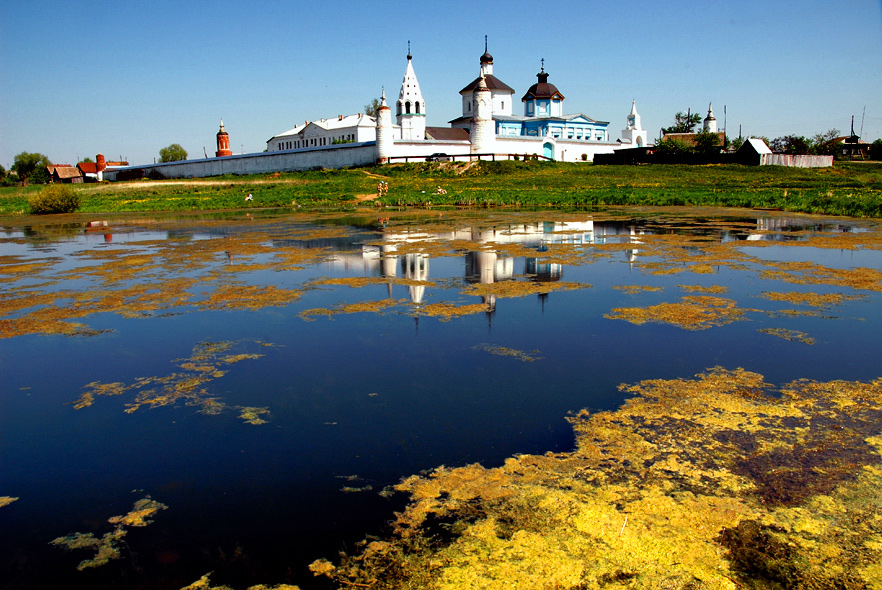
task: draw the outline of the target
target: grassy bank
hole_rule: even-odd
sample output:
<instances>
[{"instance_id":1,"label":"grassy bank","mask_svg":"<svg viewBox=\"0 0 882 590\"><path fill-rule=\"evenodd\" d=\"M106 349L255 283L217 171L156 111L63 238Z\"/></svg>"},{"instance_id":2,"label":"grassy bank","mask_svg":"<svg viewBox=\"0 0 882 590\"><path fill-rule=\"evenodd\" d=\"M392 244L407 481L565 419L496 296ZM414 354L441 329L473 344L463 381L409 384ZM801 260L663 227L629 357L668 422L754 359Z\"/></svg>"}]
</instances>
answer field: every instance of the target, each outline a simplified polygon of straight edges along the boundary
<instances>
[{"instance_id":1,"label":"grassy bank","mask_svg":"<svg viewBox=\"0 0 882 590\"><path fill-rule=\"evenodd\" d=\"M882 163L840 163L827 169L798 169L777 167L711 166L598 166L578 164L512 161L506 162L405 164L370 168L185 180L150 180L77 186L82 200L81 212L178 211L279 207L323 208L423 206L572 208L617 205L754 207L800 212L861 217L882 217ZM0 188L0 215L28 213L27 197L41 187ZM378 181L388 181L388 194L376 199ZM249 193L253 195L253 201L244 200Z\"/></svg>"}]
</instances>

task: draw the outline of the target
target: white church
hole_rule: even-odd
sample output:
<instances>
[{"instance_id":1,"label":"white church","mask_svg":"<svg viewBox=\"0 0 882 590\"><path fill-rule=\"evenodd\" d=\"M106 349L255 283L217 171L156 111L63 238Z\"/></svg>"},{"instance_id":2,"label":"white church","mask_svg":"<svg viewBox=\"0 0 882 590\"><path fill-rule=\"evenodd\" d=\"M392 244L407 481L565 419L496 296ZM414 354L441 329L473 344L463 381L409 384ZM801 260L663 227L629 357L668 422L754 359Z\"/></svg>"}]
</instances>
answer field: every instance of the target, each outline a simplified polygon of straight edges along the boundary
<instances>
[{"instance_id":1,"label":"white church","mask_svg":"<svg viewBox=\"0 0 882 590\"><path fill-rule=\"evenodd\" d=\"M408 50L406 67L398 98L394 105L395 123L391 119L391 110L384 93L376 119L363 113L304 123L267 140L267 152L306 150L326 146L341 146L376 141L378 162L417 160L441 154L452 157L469 156L484 158L528 155L561 161L592 161L596 153L612 153L616 149L648 146L648 133L643 127L634 101L619 139L611 139L608 122L596 120L583 113L566 113L563 94L550 82L543 63L536 82L521 96L522 114L515 114L515 90L493 75L493 58L487 50L485 40L485 52L480 57L480 74L460 91L462 110L461 116L449 122L449 127L427 127L427 109L414 68L412 56Z\"/></svg>"},{"instance_id":2,"label":"white church","mask_svg":"<svg viewBox=\"0 0 882 590\"><path fill-rule=\"evenodd\" d=\"M485 39L485 52L480 56L478 76L459 91L462 113L445 127L427 127L427 109L409 52L398 99L390 106L384 90L376 118L363 113L305 122L270 138L263 153L231 154L229 134L222 124L217 134L218 149L216 157L137 166L107 167L104 173L106 180L130 180L140 178L186 178L236 174L252 174L352 167L405 161L503 159L534 157L566 162L592 162L596 154L611 153L618 149L648 146L648 134L643 127L634 101L619 139L610 137L609 122L594 119L583 113L567 113L563 94L550 80L543 63L535 81L520 98L522 114L516 114L516 91L494 75L492 56L487 51Z\"/></svg>"}]
</instances>

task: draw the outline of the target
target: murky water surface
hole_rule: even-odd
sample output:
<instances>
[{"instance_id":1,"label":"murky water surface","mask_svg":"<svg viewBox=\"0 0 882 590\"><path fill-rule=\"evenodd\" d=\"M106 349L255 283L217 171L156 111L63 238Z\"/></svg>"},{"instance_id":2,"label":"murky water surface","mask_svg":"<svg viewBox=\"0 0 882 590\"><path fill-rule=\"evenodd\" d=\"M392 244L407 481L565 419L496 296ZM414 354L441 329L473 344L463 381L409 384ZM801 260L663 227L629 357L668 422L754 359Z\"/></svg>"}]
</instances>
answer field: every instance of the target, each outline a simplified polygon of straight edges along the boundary
<instances>
[{"instance_id":1,"label":"murky water surface","mask_svg":"<svg viewBox=\"0 0 882 590\"><path fill-rule=\"evenodd\" d=\"M0 235L0 588L182 588L212 571L211 582L240 588L259 583L328 587L306 567L315 560L358 551L355 543L369 535L383 536L408 497L387 492L403 478L443 465L495 467L513 455L571 451L577 412L613 410L650 387L618 388L623 383L691 378L711 367L747 370L778 386L798 380L870 382L882 376L882 230L878 223L767 213L618 211L603 213L415 213L311 216L265 214L145 219L129 217L27 225L7 220ZM833 489L805 479L789 487L757 477L758 460L731 471L753 479L759 493L802 499ZM872 453L835 461L859 469L880 459ZM736 383L740 374L712 373L721 382ZM743 440L736 446L745 457L756 451ZM644 418L627 427L637 433ZM798 455L807 464L818 454Z\"/></svg>"}]
</instances>

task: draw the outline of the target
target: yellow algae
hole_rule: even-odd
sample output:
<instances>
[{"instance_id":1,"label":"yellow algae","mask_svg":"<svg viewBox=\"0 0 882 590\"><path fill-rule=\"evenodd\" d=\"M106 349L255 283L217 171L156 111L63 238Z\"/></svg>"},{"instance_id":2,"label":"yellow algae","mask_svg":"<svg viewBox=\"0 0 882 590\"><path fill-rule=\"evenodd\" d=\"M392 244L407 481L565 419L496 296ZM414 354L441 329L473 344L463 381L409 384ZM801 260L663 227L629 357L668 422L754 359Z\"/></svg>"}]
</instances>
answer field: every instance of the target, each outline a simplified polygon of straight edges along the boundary
<instances>
[{"instance_id":1,"label":"yellow algae","mask_svg":"<svg viewBox=\"0 0 882 590\"><path fill-rule=\"evenodd\" d=\"M263 408L257 407L237 407L240 411L239 418L248 424L257 425L266 424L268 421L260 417L262 416L269 416L270 412L268 408L264 407Z\"/></svg>"},{"instance_id":2,"label":"yellow algae","mask_svg":"<svg viewBox=\"0 0 882 590\"><path fill-rule=\"evenodd\" d=\"M861 297L834 293L823 294L808 292L803 293L799 292L763 292L762 296L771 301L781 301L796 304L802 304L819 308L840 304L845 301L861 299Z\"/></svg>"},{"instance_id":3,"label":"yellow algae","mask_svg":"<svg viewBox=\"0 0 882 590\"><path fill-rule=\"evenodd\" d=\"M256 310L271 306L285 306L298 300L302 294L302 290L281 289L272 285L255 286L251 285L221 285L201 304L204 308L216 310L220 309L229 310Z\"/></svg>"},{"instance_id":4,"label":"yellow algae","mask_svg":"<svg viewBox=\"0 0 882 590\"><path fill-rule=\"evenodd\" d=\"M88 384L83 387L87 389L80 398L73 403L75 409L79 410L92 405L95 400L95 396L111 396L120 395L130 388L121 382L107 383L103 383L95 381Z\"/></svg>"},{"instance_id":5,"label":"yellow algae","mask_svg":"<svg viewBox=\"0 0 882 590\"><path fill-rule=\"evenodd\" d=\"M149 519L159 511L168 508L164 504L154 501L148 496L135 502L132 510L125 515L109 517L108 523L116 525L113 530L106 533L99 539L92 533L76 533L54 539L50 544L63 547L69 550L80 549L88 549L96 551L91 559L83 560L76 568L81 571L89 568L98 567L121 557L120 546L128 531L127 527L144 527L151 523Z\"/></svg>"},{"instance_id":6,"label":"yellow algae","mask_svg":"<svg viewBox=\"0 0 882 590\"><path fill-rule=\"evenodd\" d=\"M534 350L528 353L523 351L501 346L483 343L471 347L475 350L480 350L496 356L504 356L513 357L524 362L531 362L542 359L544 357L534 356L540 351Z\"/></svg>"},{"instance_id":7,"label":"yellow algae","mask_svg":"<svg viewBox=\"0 0 882 590\"><path fill-rule=\"evenodd\" d=\"M663 287L655 287L647 285L614 285L612 288L616 290L619 290L631 295L643 292L657 292L665 290Z\"/></svg>"},{"instance_id":8,"label":"yellow algae","mask_svg":"<svg viewBox=\"0 0 882 590\"><path fill-rule=\"evenodd\" d=\"M714 295L720 295L725 293L728 291L728 287L717 285L706 286L692 285L678 285L679 288L690 293L698 293Z\"/></svg>"},{"instance_id":9,"label":"yellow algae","mask_svg":"<svg viewBox=\"0 0 882 590\"><path fill-rule=\"evenodd\" d=\"M18 500L20 499L17 497L4 496L0 496L0 508L4 507Z\"/></svg>"},{"instance_id":10,"label":"yellow algae","mask_svg":"<svg viewBox=\"0 0 882 590\"><path fill-rule=\"evenodd\" d=\"M227 585L217 586L211 585L210 578L211 573L204 575L198 580L180 589L181 590L234 590ZM269 585L260 584L256 585L250 586L246 590L299 590L298 586L286 584Z\"/></svg>"},{"instance_id":11,"label":"yellow algae","mask_svg":"<svg viewBox=\"0 0 882 590\"><path fill-rule=\"evenodd\" d=\"M343 554L337 566L324 559L314 562L310 569L347 587L464 589L479 588L722 588L873 588L882 558L882 458L877 426L882 416L882 378L869 382L819 382L800 380L775 388L754 372L713 368L691 379L649 380L620 388L632 396L620 410L592 414L585 411L571 418L578 445L572 453L516 456L492 470L478 465L438 468L427 474L409 477L394 487L411 498L386 541L363 541L356 556Z\"/></svg>"},{"instance_id":12,"label":"yellow algae","mask_svg":"<svg viewBox=\"0 0 882 590\"><path fill-rule=\"evenodd\" d=\"M684 297L677 303L664 303L647 307L614 308L611 312L603 316L609 319L622 319L638 325L650 322L671 324L689 330L701 330L723 325L744 319L745 309L738 308L735 301L729 299L711 296L697 295Z\"/></svg>"},{"instance_id":13,"label":"yellow algae","mask_svg":"<svg viewBox=\"0 0 882 590\"><path fill-rule=\"evenodd\" d=\"M591 288L590 284L570 282L538 282L516 281L504 281L500 282L472 284L461 292L466 295L493 296L500 298L522 297L539 294L544 294L561 290L573 290Z\"/></svg>"},{"instance_id":14,"label":"yellow algae","mask_svg":"<svg viewBox=\"0 0 882 590\"><path fill-rule=\"evenodd\" d=\"M240 418L251 424L262 424L267 422L260 415L269 415L269 409L241 406L228 406L219 398L211 396L204 386L214 380L225 376L228 372L224 367L246 360L258 359L264 355L253 353L228 354L237 342L227 341L214 342L204 341L195 346L190 357L174 361L184 372L175 372L162 376L140 377L130 384L118 382L108 384L93 382L84 387L88 390L73 403L76 410L83 409L93 404L97 396L119 395L132 390L138 391L133 400L125 404L125 413L133 413L144 407L154 408L182 403L191 406L198 406L200 414L217 415L229 409L241 411ZM270 342L257 342L262 346L271 346Z\"/></svg>"},{"instance_id":15,"label":"yellow algae","mask_svg":"<svg viewBox=\"0 0 882 590\"><path fill-rule=\"evenodd\" d=\"M471 304L457 305L453 303L443 302L421 305L418 310L419 315L441 318L441 321L447 321L453 318L487 312L492 310L487 304Z\"/></svg>"},{"instance_id":16,"label":"yellow algae","mask_svg":"<svg viewBox=\"0 0 882 590\"><path fill-rule=\"evenodd\" d=\"M313 316L324 316L329 317L340 314L371 312L377 313L388 308L404 303L404 300L386 299L374 301L367 301L355 303L338 305L333 308L316 308L305 310L298 314L300 318L309 321L313 320Z\"/></svg>"},{"instance_id":17,"label":"yellow algae","mask_svg":"<svg viewBox=\"0 0 882 590\"><path fill-rule=\"evenodd\" d=\"M125 515L109 517L108 523L132 527L142 527L146 526L152 522L151 518L159 511L167 509L167 506L154 500L148 496L135 502L132 510Z\"/></svg>"},{"instance_id":18,"label":"yellow algae","mask_svg":"<svg viewBox=\"0 0 882 590\"><path fill-rule=\"evenodd\" d=\"M804 332L782 328L764 328L757 331L775 336L792 341L798 341L807 344L814 344L814 339Z\"/></svg>"}]
</instances>

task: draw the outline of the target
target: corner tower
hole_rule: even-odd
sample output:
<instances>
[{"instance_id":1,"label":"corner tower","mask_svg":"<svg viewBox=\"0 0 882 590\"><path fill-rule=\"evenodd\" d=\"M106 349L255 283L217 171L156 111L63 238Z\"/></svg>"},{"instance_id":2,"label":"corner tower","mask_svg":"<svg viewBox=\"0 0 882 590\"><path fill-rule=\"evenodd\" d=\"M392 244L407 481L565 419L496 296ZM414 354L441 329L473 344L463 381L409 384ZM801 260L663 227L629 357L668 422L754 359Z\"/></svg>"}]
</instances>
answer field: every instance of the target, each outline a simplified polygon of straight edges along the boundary
<instances>
[{"instance_id":1,"label":"corner tower","mask_svg":"<svg viewBox=\"0 0 882 590\"><path fill-rule=\"evenodd\" d=\"M229 145L229 135L226 131L222 120L221 118L220 128L217 134L217 146L216 157L224 157L233 155Z\"/></svg>"},{"instance_id":2,"label":"corner tower","mask_svg":"<svg viewBox=\"0 0 882 590\"><path fill-rule=\"evenodd\" d=\"M470 133L470 153L491 153L495 151L495 124L492 117L492 94L486 83L485 77L482 71L479 80L478 85L473 94L473 103Z\"/></svg>"},{"instance_id":3,"label":"corner tower","mask_svg":"<svg viewBox=\"0 0 882 590\"><path fill-rule=\"evenodd\" d=\"M648 135L645 129L642 128L640 116L636 108L636 99L632 103L632 107L627 119L626 127L622 132L622 142L629 143L634 147L646 147L648 140Z\"/></svg>"},{"instance_id":4,"label":"corner tower","mask_svg":"<svg viewBox=\"0 0 882 590\"><path fill-rule=\"evenodd\" d=\"M407 65L401 88L396 110L396 122L401 128L401 138L405 140L424 140L426 124L425 111L425 104L412 63L412 57L408 43Z\"/></svg>"},{"instance_id":5,"label":"corner tower","mask_svg":"<svg viewBox=\"0 0 882 590\"><path fill-rule=\"evenodd\" d=\"M377 159L378 164L387 164L393 148L393 141L391 115L391 111L387 104L386 99L385 91L383 88L381 96L381 102L378 108L376 123L376 137Z\"/></svg>"},{"instance_id":6,"label":"corner tower","mask_svg":"<svg viewBox=\"0 0 882 590\"><path fill-rule=\"evenodd\" d=\"M706 117L703 122L703 128L704 132L715 133L717 132L717 123L713 113L712 107L712 103L710 103L708 113Z\"/></svg>"}]
</instances>

